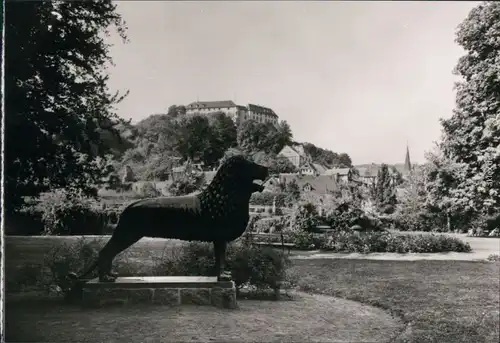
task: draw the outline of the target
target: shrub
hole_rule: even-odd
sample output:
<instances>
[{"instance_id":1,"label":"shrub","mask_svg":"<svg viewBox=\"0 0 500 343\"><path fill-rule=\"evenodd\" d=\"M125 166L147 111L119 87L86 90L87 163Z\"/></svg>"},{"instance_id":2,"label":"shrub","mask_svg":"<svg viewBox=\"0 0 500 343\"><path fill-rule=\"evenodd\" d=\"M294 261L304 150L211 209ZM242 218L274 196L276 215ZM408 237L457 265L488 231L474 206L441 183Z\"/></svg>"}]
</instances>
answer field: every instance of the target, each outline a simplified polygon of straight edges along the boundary
<instances>
[{"instance_id":1,"label":"shrub","mask_svg":"<svg viewBox=\"0 0 500 343\"><path fill-rule=\"evenodd\" d=\"M273 204L274 199L276 198L276 202L275 203L276 207L285 207L286 205L286 200L287 194L285 193L263 192L261 193L253 193L251 196L250 200L250 204L254 205L265 206L272 206Z\"/></svg>"},{"instance_id":2,"label":"shrub","mask_svg":"<svg viewBox=\"0 0 500 343\"><path fill-rule=\"evenodd\" d=\"M8 275L5 280L5 286L7 292L17 292L40 288L43 284L42 285L43 275L42 270L44 265L40 263L36 264L29 263L24 265L20 266L14 270L11 270L7 273Z\"/></svg>"},{"instance_id":3,"label":"shrub","mask_svg":"<svg viewBox=\"0 0 500 343\"><path fill-rule=\"evenodd\" d=\"M85 270L96 261L99 249L103 246L104 241L100 239L92 239L80 238L76 243L59 245L51 249L44 257L43 265L34 267L28 266L22 270L22 275L16 278L18 284L35 284L47 290L55 289L62 294L67 294L73 284L67 277L70 272L75 272L79 273ZM234 280L238 288L249 285L261 290L278 288L282 283L288 284L294 280L287 280L287 270L289 263L287 256L280 251L270 248L255 247L240 242L239 244L231 244L228 248L226 269L231 270ZM168 255L164 252L163 256L154 259L151 270L144 270L144 261L140 261L140 267L130 262L126 253L118 254L114 264L117 272L122 276L151 274L161 276L187 275L196 276L202 275L207 276L213 275L214 269L213 249L210 243L191 242L184 245L168 249ZM89 278L97 276L97 269L90 274ZM17 285L11 280L10 288L14 289Z\"/></svg>"},{"instance_id":4,"label":"shrub","mask_svg":"<svg viewBox=\"0 0 500 343\"><path fill-rule=\"evenodd\" d=\"M496 214L486 215L488 214L484 214L478 215L473 221L472 219L471 225L473 229L476 229L476 231L485 231L489 232L494 230L500 228L500 216L497 212Z\"/></svg>"},{"instance_id":5,"label":"shrub","mask_svg":"<svg viewBox=\"0 0 500 343\"><path fill-rule=\"evenodd\" d=\"M365 213L360 206L353 202L349 201L344 201L326 216L325 221L330 226L338 231L344 231L348 230L355 225L359 225L363 231L383 231L387 225L387 219L384 221L372 214Z\"/></svg>"},{"instance_id":6,"label":"shrub","mask_svg":"<svg viewBox=\"0 0 500 343\"><path fill-rule=\"evenodd\" d=\"M169 256L163 256L153 268L153 274L161 276L174 276L178 275L195 276L199 275L208 276L212 274L214 269L213 255L214 256L212 245L208 243L196 242L190 242Z\"/></svg>"},{"instance_id":7,"label":"shrub","mask_svg":"<svg viewBox=\"0 0 500 343\"><path fill-rule=\"evenodd\" d=\"M460 252L468 252L472 249L469 244L456 238L443 235L427 234L412 235L404 234L395 234L387 232L375 232L357 233L345 231L343 232L335 232L329 235L322 249L337 252L357 252L361 253L382 252L413 253Z\"/></svg>"},{"instance_id":8,"label":"shrub","mask_svg":"<svg viewBox=\"0 0 500 343\"><path fill-rule=\"evenodd\" d=\"M282 227L282 222L284 221L280 218L264 218L255 222L253 226L252 231L258 233L270 233L274 231L280 231Z\"/></svg>"},{"instance_id":9,"label":"shrub","mask_svg":"<svg viewBox=\"0 0 500 343\"><path fill-rule=\"evenodd\" d=\"M155 187L153 183L148 181L143 183L142 186L139 191L139 195L142 197L146 198L150 198L157 197L162 195L161 191L160 191Z\"/></svg>"},{"instance_id":10,"label":"shrub","mask_svg":"<svg viewBox=\"0 0 500 343\"><path fill-rule=\"evenodd\" d=\"M68 274L72 272L80 273L90 267L97 259L99 250L103 247L105 240L101 239L90 239L82 237L78 239L75 243L62 243L50 249L48 253L44 256L43 265L43 276L40 283L43 289L48 290L52 290L56 289L59 293L66 294L72 285L72 281L68 279ZM115 260L115 266L118 272L122 275L128 275L135 274L136 271L128 261L127 254L122 252ZM97 277L97 270L94 270L88 277Z\"/></svg>"},{"instance_id":11,"label":"shrub","mask_svg":"<svg viewBox=\"0 0 500 343\"><path fill-rule=\"evenodd\" d=\"M26 213L30 213L41 218L44 228L43 234L48 235L70 235L93 234L102 234L108 224L107 213L102 205L95 200L78 194L74 194L63 190L57 190L50 193L44 193L32 201L22 210Z\"/></svg>"},{"instance_id":12,"label":"shrub","mask_svg":"<svg viewBox=\"0 0 500 343\"><path fill-rule=\"evenodd\" d=\"M246 284L252 285L258 289L275 289L279 288L286 277L286 270L289 265L289 260L280 251L266 247L255 247L242 245L231 251L228 266L231 270L233 279L239 289Z\"/></svg>"},{"instance_id":13,"label":"shrub","mask_svg":"<svg viewBox=\"0 0 500 343\"><path fill-rule=\"evenodd\" d=\"M286 270L289 264L287 257L280 252L274 249L265 247L254 247L248 244L233 244L228 247L227 256L227 265L226 269L231 270L233 280L239 289L246 285L251 285L259 289L275 289L285 280ZM154 275L190 275L194 276L201 275L206 276L213 275L214 269L213 249L211 244L196 242L192 242L183 249L182 253L169 257L164 257L161 262L154 267Z\"/></svg>"},{"instance_id":14,"label":"shrub","mask_svg":"<svg viewBox=\"0 0 500 343\"><path fill-rule=\"evenodd\" d=\"M363 211L357 206L353 202L346 201L337 206L332 212L327 215L325 220L328 225L335 229L339 231L343 231L348 230L351 226L355 225L357 220L363 215Z\"/></svg>"},{"instance_id":15,"label":"shrub","mask_svg":"<svg viewBox=\"0 0 500 343\"><path fill-rule=\"evenodd\" d=\"M393 214L387 217L391 224L392 228L402 231L424 231L422 232L439 231L443 232L446 231L442 216L436 213L433 213L429 210L424 208L414 209L406 207L401 207Z\"/></svg>"},{"instance_id":16,"label":"shrub","mask_svg":"<svg viewBox=\"0 0 500 343\"><path fill-rule=\"evenodd\" d=\"M299 230L292 233L290 238L290 242L293 243L298 250L306 250L319 249L323 247L325 242L325 236L321 234L316 234L302 230Z\"/></svg>"},{"instance_id":17,"label":"shrub","mask_svg":"<svg viewBox=\"0 0 500 343\"><path fill-rule=\"evenodd\" d=\"M490 254L487 258L488 261L496 262L500 262L500 254Z\"/></svg>"},{"instance_id":18,"label":"shrub","mask_svg":"<svg viewBox=\"0 0 500 343\"><path fill-rule=\"evenodd\" d=\"M321 220L318 212L316 206L311 203L304 203L297 206L294 211L291 218L292 222L292 227L297 230L304 230L309 232L313 232L317 226L321 224Z\"/></svg>"},{"instance_id":19,"label":"shrub","mask_svg":"<svg viewBox=\"0 0 500 343\"><path fill-rule=\"evenodd\" d=\"M44 230L44 224L42 218L41 213L34 210L33 206L25 206L19 212L13 213L5 213L5 234L24 235L38 235L43 234Z\"/></svg>"},{"instance_id":20,"label":"shrub","mask_svg":"<svg viewBox=\"0 0 500 343\"><path fill-rule=\"evenodd\" d=\"M197 191L201 189L205 182L205 173L195 173L197 174L186 175L172 182L169 187L168 190L173 196L177 196L186 195Z\"/></svg>"}]
</instances>

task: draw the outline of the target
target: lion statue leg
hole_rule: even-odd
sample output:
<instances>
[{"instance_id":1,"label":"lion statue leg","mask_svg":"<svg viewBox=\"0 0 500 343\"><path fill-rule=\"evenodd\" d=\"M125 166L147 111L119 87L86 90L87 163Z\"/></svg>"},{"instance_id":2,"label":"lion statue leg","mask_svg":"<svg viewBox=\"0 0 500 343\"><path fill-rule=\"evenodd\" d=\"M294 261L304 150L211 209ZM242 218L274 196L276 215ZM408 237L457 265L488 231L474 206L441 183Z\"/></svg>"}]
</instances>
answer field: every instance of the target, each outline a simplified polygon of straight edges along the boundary
<instances>
[{"instance_id":1,"label":"lion statue leg","mask_svg":"<svg viewBox=\"0 0 500 343\"><path fill-rule=\"evenodd\" d=\"M218 281L227 281L231 280L231 275L230 271L226 271L225 268L226 252L227 246L227 242L223 241L214 241L215 266L215 271Z\"/></svg>"},{"instance_id":2,"label":"lion statue leg","mask_svg":"<svg viewBox=\"0 0 500 343\"><path fill-rule=\"evenodd\" d=\"M99 282L112 282L116 281L118 274L112 271L112 263L115 257L120 253L138 241L142 237L138 234L129 233L121 229L117 231L115 228L115 231L111 238L108 242L99 253L98 262L98 266Z\"/></svg>"}]
</instances>

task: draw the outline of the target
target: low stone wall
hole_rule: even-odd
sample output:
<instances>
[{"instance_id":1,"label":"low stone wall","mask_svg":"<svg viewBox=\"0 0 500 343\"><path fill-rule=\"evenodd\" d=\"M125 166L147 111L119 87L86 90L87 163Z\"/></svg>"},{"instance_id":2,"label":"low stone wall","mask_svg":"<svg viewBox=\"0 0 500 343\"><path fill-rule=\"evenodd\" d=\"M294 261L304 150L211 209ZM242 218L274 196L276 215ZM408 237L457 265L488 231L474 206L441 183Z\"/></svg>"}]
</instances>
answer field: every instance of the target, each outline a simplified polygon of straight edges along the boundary
<instances>
[{"instance_id":1,"label":"low stone wall","mask_svg":"<svg viewBox=\"0 0 500 343\"><path fill-rule=\"evenodd\" d=\"M207 305L225 308L233 309L237 308L236 295L236 289L233 281L229 281L217 282L215 278L205 277L124 277L119 279L114 283L101 283L96 279L89 281L82 286L82 296L81 294L82 305L89 307L100 307L113 304L131 304L144 303L162 305L175 306L191 304L198 305Z\"/></svg>"}]
</instances>

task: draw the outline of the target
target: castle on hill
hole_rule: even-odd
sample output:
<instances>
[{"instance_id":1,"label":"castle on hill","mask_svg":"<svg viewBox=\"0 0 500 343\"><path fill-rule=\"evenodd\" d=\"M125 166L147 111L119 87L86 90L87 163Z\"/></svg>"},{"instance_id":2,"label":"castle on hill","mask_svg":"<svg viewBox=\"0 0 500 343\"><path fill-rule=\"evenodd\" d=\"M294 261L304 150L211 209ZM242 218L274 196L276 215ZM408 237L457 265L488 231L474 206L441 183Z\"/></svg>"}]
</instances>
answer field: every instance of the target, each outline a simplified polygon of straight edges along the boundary
<instances>
[{"instance_id":1,"label":"castle on hill","mask_svg":"<svg viewBox=\"0 0 500 343\"><path fill-rule=\"evenodd\" d=\"M235 122L249 120L253 120L260 123L270 123L277 126L279 117L272 109L254 104L249 104L246 106L238 105L230 100L225 100L223 101L196 101L186 106L186 114L197 114L208 115L221 112L226 114Z\"/></svg>"}]
</instances>

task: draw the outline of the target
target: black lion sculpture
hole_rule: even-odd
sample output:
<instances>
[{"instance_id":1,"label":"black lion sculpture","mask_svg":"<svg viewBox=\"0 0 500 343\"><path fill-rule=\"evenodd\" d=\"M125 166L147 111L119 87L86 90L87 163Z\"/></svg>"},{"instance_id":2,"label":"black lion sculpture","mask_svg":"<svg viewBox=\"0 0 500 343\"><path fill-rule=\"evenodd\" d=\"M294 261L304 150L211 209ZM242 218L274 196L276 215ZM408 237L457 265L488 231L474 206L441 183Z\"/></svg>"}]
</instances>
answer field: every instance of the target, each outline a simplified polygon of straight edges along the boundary
<instances>
[{"instance_id":1,"label":"black lion sculpture","mask_svg":"<svg viewBox=\"0 0 500 343\"><path fill-rule=\"evenodd\" d=\"M127 206L121 214L117 225L110 239L99 253L97 261L78 278L74 273L69 274L71 279L81 279L97 268L99 272L99 281L104 282L112 282L116 280L117 274L111 271L112 262L116 255L123 251L144 237L154 237L176 239L191 241L213 242L215 259L216 273L218 280L225 280L230 279L230 275L224 271L227 243L236 239L243 234L249 221L249 202L252 192L261 192L264 187L253 182L255 180L265 180L268 176L268 168L249 161L241 156L233 156L222 164L211 183L201 193L194 195L171 197L162 197L139 200Z\"/></svg>"}]
</instances>

